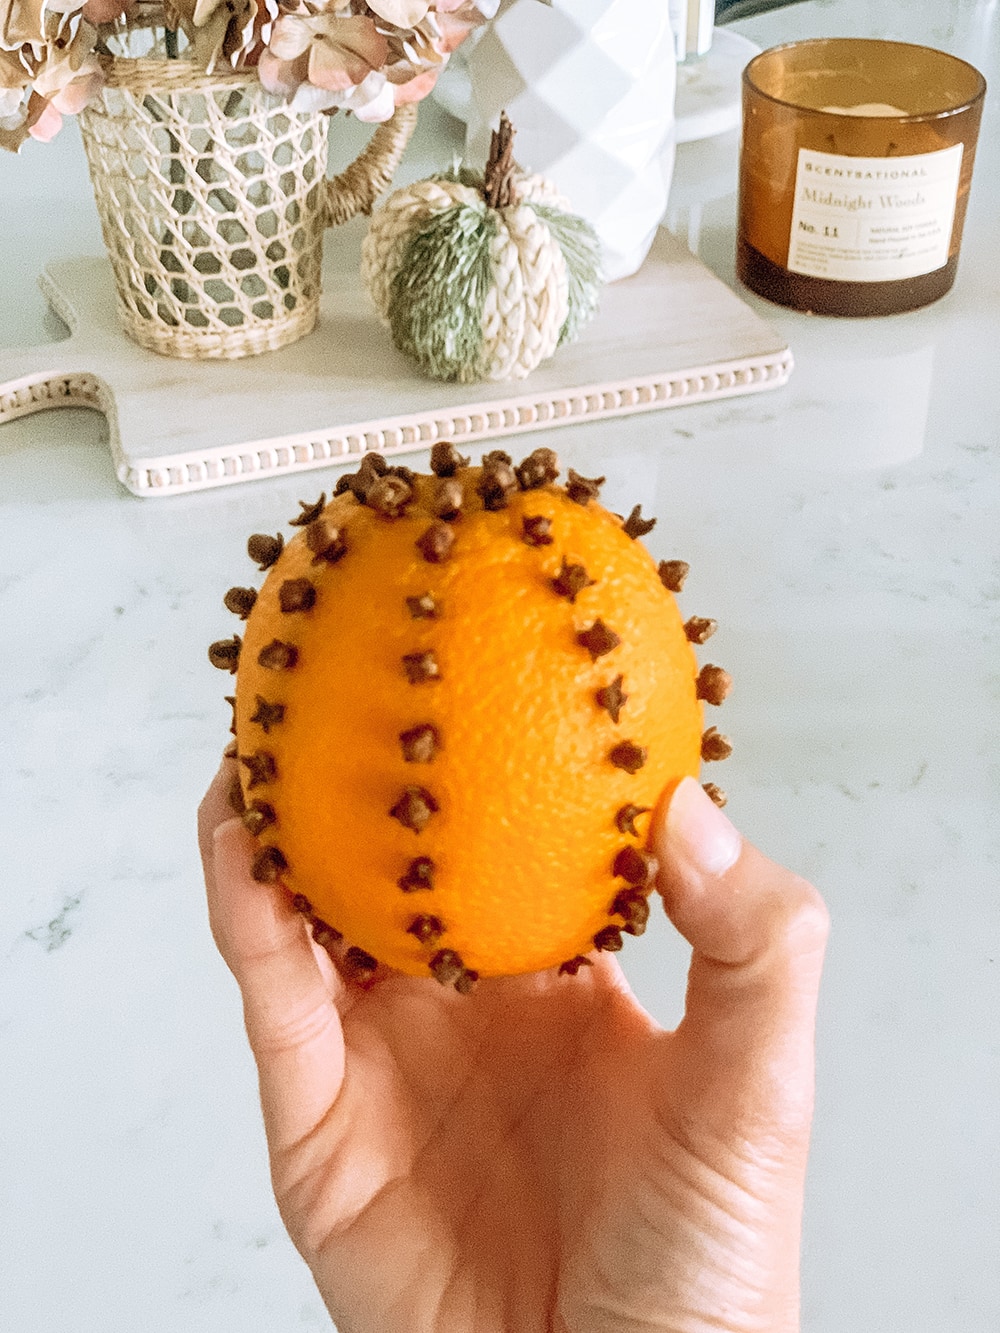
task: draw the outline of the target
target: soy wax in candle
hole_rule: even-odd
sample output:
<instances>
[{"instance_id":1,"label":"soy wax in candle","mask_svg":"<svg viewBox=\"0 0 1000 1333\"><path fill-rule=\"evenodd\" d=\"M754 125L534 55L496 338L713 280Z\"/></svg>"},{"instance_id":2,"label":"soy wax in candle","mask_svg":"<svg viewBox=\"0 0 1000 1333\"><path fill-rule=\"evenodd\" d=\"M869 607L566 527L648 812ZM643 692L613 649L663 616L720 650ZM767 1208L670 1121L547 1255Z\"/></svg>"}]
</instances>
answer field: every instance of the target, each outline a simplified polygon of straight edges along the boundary
<instances>
[{"instance_id":1,"label":"soy wax in candle","mask_svg":"<svg viewBox=\"0 0 1000 1333\"><path fill-rule=\"evenodd\" d=\"M871 103L860 103L851 107L845 107L830 105L820 108L822 111L832 114L863 116L884 116L905 117L907 112L903 109L889 105L885 103L869 102Z\"/></svg>"}]
</instances>

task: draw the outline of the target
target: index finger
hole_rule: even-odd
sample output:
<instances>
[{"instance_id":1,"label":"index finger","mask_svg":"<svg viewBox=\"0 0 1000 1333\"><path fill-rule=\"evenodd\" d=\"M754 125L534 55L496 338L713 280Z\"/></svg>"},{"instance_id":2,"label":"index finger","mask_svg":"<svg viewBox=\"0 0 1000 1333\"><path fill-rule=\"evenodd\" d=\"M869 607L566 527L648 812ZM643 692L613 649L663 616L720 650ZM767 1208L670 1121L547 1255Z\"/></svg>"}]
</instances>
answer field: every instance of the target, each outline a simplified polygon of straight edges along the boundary
<instances>
[{"instance_id":1,"label":"index finger","mask_svg":"<svg viewBox=\"0 0 1000 1333\"><path fill-rule=\"evenodd\" d=\"M239 783L237 764L231 759L224 757L198 808L197 821L199 848L207 887L211 893L214 889L214 836L216 828L239 813L240 805L236 799Z\"/></svg>"},{"instance_id":2,"label":"index finger","mask_svg":"<svg viewBox=\"0 0 1000 1333\"><path fill-rule=\"evenodd\" d=\"M343 1000L343 983L323 974L304 921L282 885L259 883L252 875L254 840L236 817L229 796L237 766L228 760L221 766L198 810L199 842L204 863L210 921L214 939L241 992L248 1038L258 1067L264 1117L272 1150L300 1140L318 1124L339 1093L344 1071L344 1042L336 1000Z\"/></svg>"}]
</instances>

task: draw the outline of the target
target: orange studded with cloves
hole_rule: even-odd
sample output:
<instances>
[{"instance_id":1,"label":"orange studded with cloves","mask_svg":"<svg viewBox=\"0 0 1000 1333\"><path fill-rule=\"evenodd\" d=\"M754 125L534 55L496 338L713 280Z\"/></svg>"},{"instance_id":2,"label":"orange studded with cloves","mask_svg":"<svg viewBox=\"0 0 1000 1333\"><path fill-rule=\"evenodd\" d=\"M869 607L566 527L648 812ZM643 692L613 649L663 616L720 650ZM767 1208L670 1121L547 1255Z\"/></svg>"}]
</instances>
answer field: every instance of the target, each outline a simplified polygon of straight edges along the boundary
<instances>
[{"instance_id":1,"label":"orange studded with cloves","mask_svg":"<svg viewBox=\"0 0 1000 1333\"><path fill-rule=\"evenodd\" d=\"M700 669L691 642L703 640L704 619L686 628L674 599L680 561L658 567L641 540L650 521L615 517L597 499L598 482L575 476L563 488L552 451L537 450L517 468L498 450L474 468L444 444L432 453L433 476L421 476L371 455L330 501L304 507L288 542L251 538L251 552L268 572L255 599L244 589L228 598L243 620L237 640L212 648L215 665L237 671L235 725L247 823L258 838L259 878L281 883L318 927L367 960L469 990L478 977L557 968L572 976L595 948L620 949L623 934L641 934L656 866L643 850L651 810L667 787L698 771L705 752L703 706L720 703L730 680L722 668Z\"/></svg>"}]
</instances>

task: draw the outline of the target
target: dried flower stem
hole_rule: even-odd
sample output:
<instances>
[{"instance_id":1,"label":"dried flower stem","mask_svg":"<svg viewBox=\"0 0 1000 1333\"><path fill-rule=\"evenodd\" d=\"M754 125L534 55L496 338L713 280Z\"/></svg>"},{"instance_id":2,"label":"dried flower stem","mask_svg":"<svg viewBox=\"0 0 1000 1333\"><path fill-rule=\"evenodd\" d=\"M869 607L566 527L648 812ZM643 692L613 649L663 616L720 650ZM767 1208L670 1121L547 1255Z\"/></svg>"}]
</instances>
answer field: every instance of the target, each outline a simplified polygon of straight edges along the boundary
<instances>
[{"instance_id":1,"label":"dried flower stem","mask_svg":"<svg viewBox=\"0 0 1000 1333\"><path fill-rule=\"evenodd\" d=\"M489 158L485 167L483 194L488 207L498 209L508 207L512 201L512 179L517 167L513 157L513 128L505 112L502 111L498 130L492 133Z\"/></svg>"}]
</instances>

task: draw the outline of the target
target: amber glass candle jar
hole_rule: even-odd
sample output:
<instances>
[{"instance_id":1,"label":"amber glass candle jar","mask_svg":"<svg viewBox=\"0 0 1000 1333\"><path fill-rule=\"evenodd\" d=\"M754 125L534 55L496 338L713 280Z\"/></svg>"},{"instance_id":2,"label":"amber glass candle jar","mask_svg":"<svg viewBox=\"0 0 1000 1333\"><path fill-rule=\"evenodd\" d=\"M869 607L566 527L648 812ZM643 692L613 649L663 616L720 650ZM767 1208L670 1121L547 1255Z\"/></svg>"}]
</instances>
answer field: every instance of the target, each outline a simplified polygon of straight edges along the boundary
<instances>
[{"instance_id":1,"label":"amber glass candle jar","mask_svg":"<svg viewBox=\"0 0 1000 1333\"><path fill-rule=\"evenodd\" d=\"M817 39L775 47L752 59L744 72L737 267L739 277L751 290L785 306L814 313L855 316L895 313L920 307L943 296L954 282L986 84L976 68L946 53L911 44L868 39Z\"/></svg>"}]
</instances>

